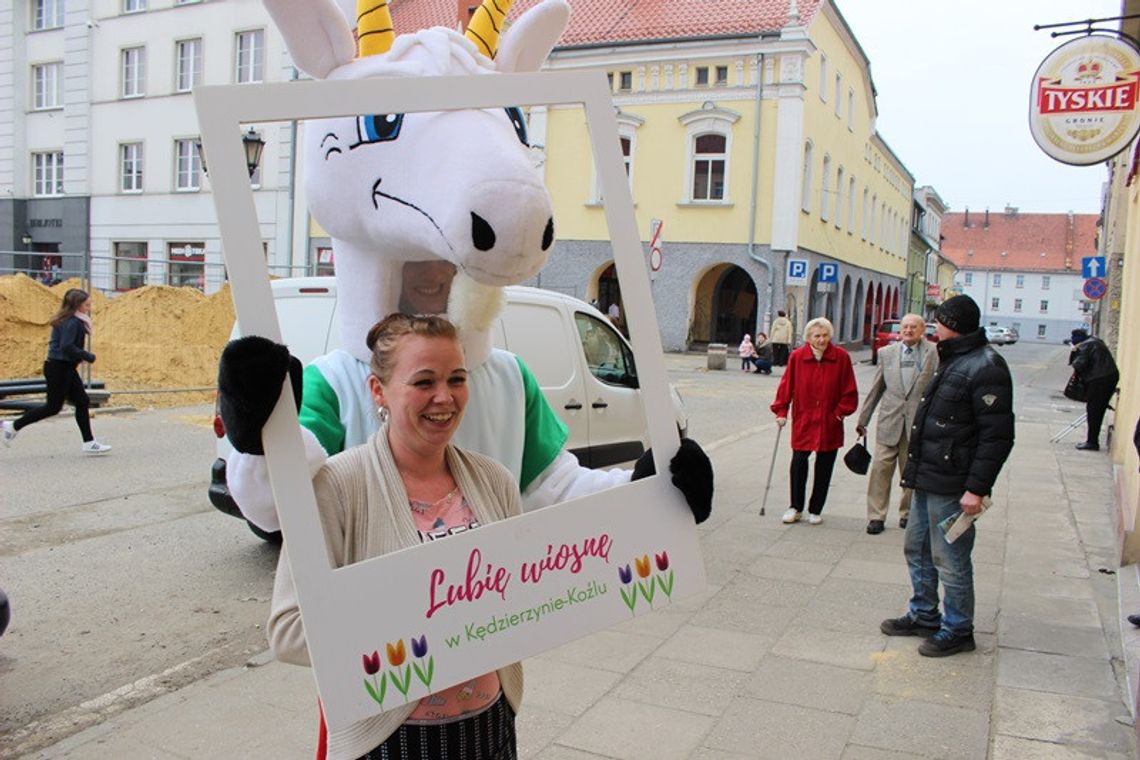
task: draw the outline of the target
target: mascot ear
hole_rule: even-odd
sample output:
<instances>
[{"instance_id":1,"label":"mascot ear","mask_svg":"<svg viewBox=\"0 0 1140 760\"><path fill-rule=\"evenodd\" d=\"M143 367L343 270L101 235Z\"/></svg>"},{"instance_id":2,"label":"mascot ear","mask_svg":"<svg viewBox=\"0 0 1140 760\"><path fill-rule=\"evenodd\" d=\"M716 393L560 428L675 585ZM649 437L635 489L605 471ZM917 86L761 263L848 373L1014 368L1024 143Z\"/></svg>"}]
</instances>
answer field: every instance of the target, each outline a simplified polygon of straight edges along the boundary
<instances>
[{"instance_id":1,"label":"mascot ear","mask_svg":"<svg viewBox=\"0 0 1140 760\"><path fill-rule=\"evenodd\" d=\"M496 70L506 73L538 71L564 31L570 15L570 6L563 0L545 0L520 16L503 35L495 59Z\"/></svg>"},{"instance_id":2,"label":"mascot ear","mask_svg":"<svg viewBox=\"0 0 1140 760\"><path fill-rule=\"evenodd\" d=\"M339 7L330 0L264 0L264 5L278 28L297 67L315 79L324 79L332 70L353 60L356 52L356 45L348 22Z\"/></svg>"}]
</instances>

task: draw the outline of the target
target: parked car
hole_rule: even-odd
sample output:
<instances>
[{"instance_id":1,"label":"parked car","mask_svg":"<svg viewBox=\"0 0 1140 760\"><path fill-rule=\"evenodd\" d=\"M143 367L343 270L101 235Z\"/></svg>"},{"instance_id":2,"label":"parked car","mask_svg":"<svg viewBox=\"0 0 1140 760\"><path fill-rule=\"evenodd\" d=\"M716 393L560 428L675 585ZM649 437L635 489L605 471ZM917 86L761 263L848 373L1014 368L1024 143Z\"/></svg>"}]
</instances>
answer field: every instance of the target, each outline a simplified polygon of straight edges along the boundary
<instances>
[{"instance_id":1,"label":"parked car","mask_svg":"<svg viewBox=\"0 0 1140 760\"><path fill-rule=\"evenodd\" d=\"M871 363L876 366L879 349L891 343L899 341L901 337L901 320L889 319L883 321L875 332L872 343L872 356ZM926 323L925 330L925 338L933 343L938 341L934 323Z\"/></svg>"},{"instance_id":2,"label":"parked car","mask_svg":"<svg viewBox=\"0 0 1140 760\"><path fill-rule=\"evenodd\" d=\"M1017 342L1017 337L1009 328L993 325L986 325L985 330L986 336L989 342L996 345L1009 345Z\"/></svg>"},{"instance_id":3,"label":"parked car","mask_svg":"<svg viewBox=\"0 0 1140 760\"><path fill-rule=\"evenodd\" d=\"M506 306L492 327L493 344L521 356L534 375L549 404L570 430L566 447L584 466L598 468L637 460L650 443L632 348L604 314L585 302L558 292L518 286L506 287ZM341 346L335 324L337 303L335 278L328 277L278 279L271 283L283 341L304 364ZM241 518L226 484L226 459L231 450L219 415L215 414L214 430L219 439L208 492L211 503L222 512ZM676 426L681 437L687 435L688 421L681 395L670 385ZM250 523L251 531L268 541L280 541L280 533L266 533ZM235 324L231 337L240 336L239 326Z\"/></svg>"}]
</instances>

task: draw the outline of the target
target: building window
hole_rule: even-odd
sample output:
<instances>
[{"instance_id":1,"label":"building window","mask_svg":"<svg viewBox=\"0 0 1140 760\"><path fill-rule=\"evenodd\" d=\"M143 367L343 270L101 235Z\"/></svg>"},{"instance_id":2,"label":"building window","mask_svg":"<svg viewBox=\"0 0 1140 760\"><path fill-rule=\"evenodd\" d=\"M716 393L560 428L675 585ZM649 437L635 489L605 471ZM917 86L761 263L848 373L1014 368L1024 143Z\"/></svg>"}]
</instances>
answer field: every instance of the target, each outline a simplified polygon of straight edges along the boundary
<instances>
[{"instance_id":1,"label":"building window","mask_svg":"<svg viewBox=\"0 0 1140 760\"><path fill-rule=\"evenodd\" d=\"M198 242L172 242L167 245L167 256L169 260L168 277L168 284L177 287L191 287L204 288L205 284L204 251L204 243Z\"/></svg>"},{"instance_id":2,"label":"building window","mask_svg":"<svg viewBox=\"0 0 1140 760\"><path fill-rule=\"evenodd\" d=\"M63 165L64 157L62 152L38 152L32 154L33 162L33 195L37 197L47 197L64 195L63 172Z\"/></svg>"},{"instance_id":3,"label":"building window","mask_svg":"<svg viewBox=\"0 0 1140 760\"><path fill-rule=\"evenodd\" d=\"M825 154L822 162L821 185L821 193L820 216L823 221L829 220L830 214L830 187L831 159L829 155Z\"/></svg>"},{"instance_id":4,"label":"building window","mask_svg":"<svg viewBox=\"0 0 1140 760\"><path fill-rule=\"evenodd\" d=\"M1022 312L1022 299L1016 297L1014 300L1013 312Z\"/></svg>"},{"instance_id":5,"label":"building window","mask_svg":"<svg viewBox=\"0 0 1140 760\"><path fill-rule=\"evenodd\" d=\"M32 9L32 28L36 31L59 28L63 26L64 20L64 0L33 0Z\"/></svg>"},{"instance_id":6,"label":"building window","mask_svg":"<svg viewBox=\"0 0 1140 760\"><path fill-rule=\"evenodd\" d=\"M867 188L864 189L863 198L861 220L860 228L861 240L867 240L867 222L869 203L869 192Z\"/></svg>"},{"instance_id":7,"label":"building window","mask_svg":"<svg viewBox=\"0 0 1140 760\"><path fill-rule=\"evenodd\" d=\"M973 282L973 272L966 272L964 275L964 284L967 286L972 286Z\"/></svg>"},{"instance_id":8,"label":"building window","mask_svg":"<svg viewBox=\"0 0 1140 760\"><path fill-rule=\"evenodd\" d=\"M175 173L175 188L179 191L195 191L200 190L201 161L193 139L177 139L175 143L175 156L176 160Z\"/></svg>"},{"instance_id":9,"label":"building window","mask_svg":"<svg viewBox=\"0 0 1140 760\"><path fill-rule=\"evenodd\" d=\"M1051 277L1048 275L1043 275L1041 281L1041 289L1045 290L1050 289Z\"/></svg>"},{"instance_id":10,"label":"building window","mask_svg":"<svg viewBox=\"0 0 1140 760\"><path fill-rule=\"evenodd\" d=\"M700 87L709 86L709 68L706 66L694 67L694 86Z\"/></svg>"},{"instance_id":11,"label":"building window","mask_svg":"<svg viewBox=\"0 0 1140 760\"><path fill-rule=\"evenodd\" d=\"M856 182L853 176L849 178L848 191L847 226L847 234L853 234L854 228L854 206L856 190Z\"/></svg>"},{"instance_id":12,"label":"building window","mask_svg":"<svg viewBox=\"0 0 1140 760\"><path fill-rule=\"evenodd\" d=\"M254 83L263 81L264 55L264 30L259 29L237 33L235 39L235 83Z\"/></svg>"},{"instance_id":13,"label":"building window","mask_svg":"<svg viewBox=\"0 0 1140 760\"><path fill-rule=\"evenodd\" d=\"M606 75L608 86L611 93L613 92L614 82L614 72L607 72Z\"/></svg>"},{"instance_id":14,"label":"building window","mask_svg":"<svg viewBox=\"0 0 1140 760\"><path fill-rule=\"evenodd\" d=\"M125 48L121 51L122 97L126 98L143 96L145 92L145 47L140 47Z\"/></svg>"},{"instance_id":15,"label":"building window","mask_svg":"<svg viewBox=\"0 0 1140 760\"><path fill-rule=\"evenodd\" d=\"M1049 301L1045 299L1040 301L1040 313L1047 313L1048 311Z\"/></svg>"},{"instance_id":16,"label":"building window","mask_svg":"<svg viewBox=\"0 0 1140 760\"><path fill-rule=\"evenodd\" d=\"M844 185L845 175L844 169L841 165L837 171L837 180L835 197L834 218L834 223L836 228L842 228L843 202Z\"/></svg>"},{"instance_id":17,"label":"building window","mask_svg":"<svg viewBox=\"0 0 1140 760\"><path fill-rule=\"evenodd\" d=\"M835 78L834 105L834 113L836 117L840 117L842 101L841 97L842 91L842 76L840 73L836 73Z\"/></svg>"},{"instance_id":18,"label":"building window","mask_svg":"<svg viewBox=\"0 0 1140 760\"><path fill-rule=\"evenodd\" d=\"M114 242L115 270L115 290L124 291L141 287L146 284L147 256L147 242Z\"/></svg>"},{"instance_id":19,"label":"building window","mask_svg":"<svg viewBox=\"0 0 1140 760\"><path fill-rule=\"evenodd\" d=\"M123 0L122 7L124 13L133 13L145 11L147 8L147 0Z\"/></svg>"},{"instance_id":20,"label":"building window","mask_svg":"<svg viewBox=\"0 0 1140 760\"><path fill-rule=\"evenodd\" d=\"M821 53L820 60L819 91L819 96L822 102L827 102L829 83L828 60L826 56Z\"/></svg>"},{"instance_id":21,"label":"building window","mask_svg":"<svg viewBox=\"0 0 1140 760\"><path fill-rule=\"evenodd\" d=\"M718 86L727 86L728 82L728 66L715 66L715 84Z\"/></svg>"},{"instance_id":22,"label":"building window","mask_svg":"<svg viewBox=\"0 0 1140 760\"><path fill-rule=\"evenodd\" d=\"M630 92L632 89L632 71L621 71L619 74L619 91L626 92Z\"/></svg>"},{"instance_id":23,"label":"building window","mask_svg":"<svg viewBox=\"0 0 1140 760\"><path fill-rule=\"evenodd\" d=\"M120 155L121 191L125 193L141 192L143 188L143 166L142 143L136 142L132 143L125 143L120 145Z\"/></svg>"},{"instance_id":24,"label":"building window","mask_svg":"<svg viewBox=\"0 0 1140 760\"><path fill-rule=\"evenodd\" d=\"M316 276L331 276L335 275L334 254L332 247L318 247L316 253Z\"/></svg>"},{"instance_id":25,"label":"building window","mask_svg":"<svg viewBox=\"0 0 1140 760\"><path fill-rule=\"evenodd\" d=\"M727 137L722 134L703 134L694 138L693 183L692 200L725 200L725 171L727 155Z\"/></svg>"},{"instance_id":26,"label":"building window","mask_svg":"<svg viewBox=\"0 0 1140 760\"><path fill-rule=\"evenodd\" d=\"M847 125L849 130L853 130L854 108L854 93L852 89L849 89L848 93L847 108Z\"/></svg>"},{"instance_id":27,"label":"building window","mask_svg":"<svg viewBox=\"0 0 1140 760\"><path fill-rule=\"evenodd\" d=\"M1016 274L1015 277L1015 288L1024 288L1025 282L1025 276L1022 274Z\"/></svg>"},{"instance_id":28,"label":"building window","mask_svg":"<svg viewBox=\"0 0 1140 760\"><path fill-rule=\"evenodd\" d=\"M992 281L993 287L997 288L1001 287L1002 281L1002 275L999 273L994 273Z\"/></svg>"},{"instance_id":29,"label":"building window","mask_svg":"<svg viewBox=\"0 0 1140 760\"><path fill-rule=\"evenodd\" d=\"M1044 339L1046 336L1046 325L1042 324L1038 324L1037 331L1037 339Z\"/></svg>"},{"instance_id":30,"label":"building window","mask_svg":"<svg viewBox=\"0 0 1140 760\"><path fill-rule=\"evenodd\" d=\"M34 110L56 109L62 106L61 74L62 62L56 61L32 66L33 96Z\"/></svg>"},{"instance_id":31,"label":"building window","mask_svg":"<svg viewBox=\"0 0 1140 760\"><path fill-rule=\"evenodd\" d=\"M991 299L991 309L995 311L999 309L1000 304L1000 300L997 296Z\"/></svg>"},{"instance_id":32,"label":"building window","mask_svg":"<svg viewBox=\"0 0 1140 760\"><path fill-rule=\"evenodd\" d=\"M875 235L876 229L876 213L878 205L877 194L873 194L871 198L870 209L870 214L868 226L868 234L867 238L869 243L873 246L876 241Z\"/></svg>"},{"instance_id":33,"label":"building window","mask_svg":"<svg viewBox=\"0 0 1140 760\"><path fill-rule=\"evenodd\" d=\"M175 91L180 92L189 92L194 87L201 83L203 65L202 54L202 38L188 39L176 42L176 72Z\"/></svg>"},{"instance_id":34,"label":"building window","mask_svg":"<svg viewBox=\"0 0 1140 760\"><path fill-rule=\"evenodd\" d=\"M810 140L805 143L803 160L802 177L801 207L804 212L811 212L812 183L813 155L813 146Z\"/></svg>"}]
</instances>

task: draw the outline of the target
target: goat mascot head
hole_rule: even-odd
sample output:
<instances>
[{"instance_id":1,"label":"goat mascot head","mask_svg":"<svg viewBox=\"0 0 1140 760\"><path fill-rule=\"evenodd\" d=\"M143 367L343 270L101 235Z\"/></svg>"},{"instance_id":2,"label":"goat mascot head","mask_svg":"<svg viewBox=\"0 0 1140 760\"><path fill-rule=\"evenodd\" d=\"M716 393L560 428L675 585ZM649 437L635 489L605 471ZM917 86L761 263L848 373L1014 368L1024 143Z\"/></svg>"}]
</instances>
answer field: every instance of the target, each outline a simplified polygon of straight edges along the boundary
<instances>
[{"instance_id":1,"label":"goat mascot head","mask_svg":"<svg viewBox=\"0 0 1140 760\"><path fill-rule=\"evenodd\" d=\"M552 205L528 146L525 120L518 108L414 113L369 114L309 121L304 124L303 150L306 191L311 215L333 238L341 344L361 361L369 358L364 335L377 320L400 307L405 263L434 261L456 272L447 313L462 329L472 365L489 344L487 329L502 303L501 287L529 279L544 266L553 243ZM297 66L314 78L335 80L401 76L485 75L538 70L564 29L570 12L564 0L545 0L525 13L499 38L499 30L511 2L488 0L476 12L465 36L441 27L395 36L386 0L356 0L356 36L335 0L264 0Z\"/></svg>"}]
</instances>

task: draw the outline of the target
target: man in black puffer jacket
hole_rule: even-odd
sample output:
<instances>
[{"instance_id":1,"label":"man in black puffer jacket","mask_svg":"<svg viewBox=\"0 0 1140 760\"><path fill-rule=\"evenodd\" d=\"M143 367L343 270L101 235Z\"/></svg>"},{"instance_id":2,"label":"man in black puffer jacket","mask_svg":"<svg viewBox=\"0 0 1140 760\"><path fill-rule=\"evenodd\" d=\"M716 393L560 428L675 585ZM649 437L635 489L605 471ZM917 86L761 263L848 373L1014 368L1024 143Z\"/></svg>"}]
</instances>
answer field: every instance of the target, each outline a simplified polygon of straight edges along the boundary
<instances>
[{"instance_id":1,"label":"man in black puffer jacket","mask_svg":"<svg viewBox=\"0 0 1140 760\"><path fill-rule=\"evenodd\" d=\"M1078 450L1099 451L1099 436L1104 417L1110 401L1119 381L1119 370L1108 347L1098 338L1090 337L1087 331L1078 328L1071 331L1071 341L1073 348L1070 354L1069 362L1077 376L1085 385L1087 397L1086 404L1087 432L1086 441L1076 444Z\"/></svg>"},{"instance_id":2,"label":"man in black puffer jacket","mask_svg":"<svg viewBox=\"0 0 1140 760\"><path fill-rule=\"evenodd\" d=\"M914 490L904 549L913 588L909 611L903 617L885 620L879 628L886 634L928 637L918 649L924 656L944 656L975 649L973 630L974 597L971 555L976 529L972 524L954 543L948 543L938 523L960 512L977 516L1014 444L1013 388L1011 375L1004 359L988 344L975 301L961 294L944 301L937 313L939 367L923 393L915 418L902 485ZM938 589L940 579L944 589L943 611L940 615Z\"/></svg>"}]
</instances>

